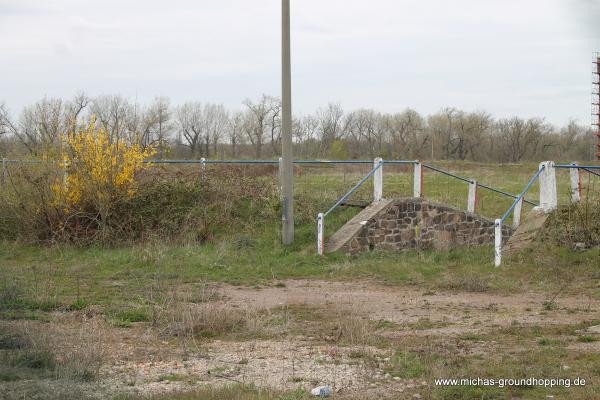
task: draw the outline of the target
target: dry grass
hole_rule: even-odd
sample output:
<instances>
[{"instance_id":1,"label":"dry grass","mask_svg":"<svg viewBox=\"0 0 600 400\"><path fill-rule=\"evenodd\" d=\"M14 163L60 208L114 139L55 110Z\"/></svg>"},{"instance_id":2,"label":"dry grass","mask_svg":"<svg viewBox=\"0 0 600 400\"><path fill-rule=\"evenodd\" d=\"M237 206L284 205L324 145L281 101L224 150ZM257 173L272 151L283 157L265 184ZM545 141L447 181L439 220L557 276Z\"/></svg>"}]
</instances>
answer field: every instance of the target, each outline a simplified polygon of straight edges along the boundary
<instances>
[{"instance_id":1,"label":"dry grass","mask_svg":"<svg viewBox=\"0 0 600 400\"><path fill-rule=\"evenodd\" d=\"M92 320L79 324L75 328L54 324L42 323L30 321L21 321L10 323L3 322L0 326L0 357L2 361L2 377L6 380L14 380L10 377L33 377L50 378L69 381L88 382L97 379L101 368L108 358L109 354L109 340L111 336L101 320Z\"/></svg>"}]
</instances>

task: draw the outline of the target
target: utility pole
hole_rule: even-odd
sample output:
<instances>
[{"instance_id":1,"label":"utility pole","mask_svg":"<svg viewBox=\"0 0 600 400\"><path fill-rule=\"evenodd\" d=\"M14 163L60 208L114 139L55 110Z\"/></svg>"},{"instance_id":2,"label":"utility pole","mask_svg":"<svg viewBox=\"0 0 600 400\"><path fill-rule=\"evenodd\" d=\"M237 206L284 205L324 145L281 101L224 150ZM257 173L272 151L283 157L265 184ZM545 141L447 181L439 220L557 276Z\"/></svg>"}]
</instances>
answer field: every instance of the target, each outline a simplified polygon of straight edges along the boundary
<instances>
[{"instance_id":1,"label":"utility pole","mask_svg":"<svg viewBox=\"0 0 600 400\"><path fill-rule=\"evenodd\" d=\"M292 125L291 82L291 66L290 0L282 0L282 241L284 245L289 245L293 243L294 239L293 180L294 176L293 171Z\"/></svg>"}]
</instances>

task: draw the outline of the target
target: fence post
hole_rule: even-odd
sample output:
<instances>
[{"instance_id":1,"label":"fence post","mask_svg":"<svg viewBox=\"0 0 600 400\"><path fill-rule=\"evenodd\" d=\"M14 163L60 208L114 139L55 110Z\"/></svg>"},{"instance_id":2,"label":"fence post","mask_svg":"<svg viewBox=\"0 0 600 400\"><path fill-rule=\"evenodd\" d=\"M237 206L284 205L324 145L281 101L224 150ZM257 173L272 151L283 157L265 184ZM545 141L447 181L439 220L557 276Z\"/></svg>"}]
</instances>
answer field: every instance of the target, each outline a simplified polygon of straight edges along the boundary
<instances>
[{"instance_id":1,"label":"fence post","mask_svg":"<svg viewBox=\"0 0 600 400\"><path fill-rule=\"evenodd\" d=\"M414 164L414 192L413 197L418 198L422 197L423 193L423 165L420 161L416 161Z\"/></svg>"},{"instance_id":2,"label":"fence post","mask_svg":"<svg viewBox=\"0 0 600 400\"><path fill-rule=\"evenodd\" d=\"M206 173L206 160L205 158L201 158L201 183L203 184L205 183Z\"/></svg>"},{"instance_id":3,"label":"fence post","mask_svg":"<svg viewBox=\"0 0 600 400\"><path fill-rule=\"evenodd\" d=\"M373 178L374 187L373 198L373 202L378 202L382 200L383 196L383 164L375 172ZM374 158L374 168L383 163L383 158Z\"/></svg>"},{"instance_id":4,"label":"fence post","mask_svg":"<svg viewBox=\"0 0 600 400\"><path fill-rule=\"evenodd\" d=\"M579 168L570 168L570 176L571 198L571 202L575 204L581 202L581 178ZM578 165L575 161L570 165L576 166Z\"/></svg>"},{"instance_id":5,"label":"fence post","mask_svg":"<svg viewBox=\"0 0 600 400\"><path fill-rule=\"evenodd\" d=\"M500 219L496 219L495 222L495 267L500 267L501 265L502 240L502 222Z\"/></svg>"},{"instance_id":6,"label":"fence post","mask_svg":"<svg viewBox=\"0 0 600 400\"><path fill-rule=\"evenodd\" d=\"M282 176L283 168L283 158L281 157L279 157L278 162L278 184L279 188L280 198L283 199L283 174Z\"/></svg>"},{"instance_id":7,"label":"fence post","mask_svg":"<svg viewBox=\"0 0 600 400\"><path fill-rule=\"evenodd\" d=\"M540 206L544 212L548 213L556 209L558 205L557 193L556 176L554 162L550 161L545 161L540 164L540 168L544 168L539 177L540 183Z\"/></svg>"},{"instance_id":8,"label":"fence post","mask_svg":"<svg viewBox=\"0 0 600 400\"><path fill-rule=\"evenodd\" d=\"M474 180L469 183L468 200L467 208L468 212L475 213L477 205L478 197L477 199L478 192L478 188L477 181Z\"/></svg>"},{"instance_id":9,"label":"fence post","mask_svg":"<svg viewBox=\"0 0 600 400\"><path fill-rule=\"evenodd\" d=\"M324 240L324 216L323 212L318 214L317 223L317 253L322 256L324 255L324 247L325 249Z\"/></svg>"},{"instance_id":10,"label":"fence post","mask_svg":"<svg viewBox=\"0 0 600 400\"><path fill-rule=\"evenodd\" d=\"M513 228L516 229L519 227L522 214L522 206L524 202L524 198L523 199L522 197L516 205L513 211Z\"/></svg>"}]
</instances>

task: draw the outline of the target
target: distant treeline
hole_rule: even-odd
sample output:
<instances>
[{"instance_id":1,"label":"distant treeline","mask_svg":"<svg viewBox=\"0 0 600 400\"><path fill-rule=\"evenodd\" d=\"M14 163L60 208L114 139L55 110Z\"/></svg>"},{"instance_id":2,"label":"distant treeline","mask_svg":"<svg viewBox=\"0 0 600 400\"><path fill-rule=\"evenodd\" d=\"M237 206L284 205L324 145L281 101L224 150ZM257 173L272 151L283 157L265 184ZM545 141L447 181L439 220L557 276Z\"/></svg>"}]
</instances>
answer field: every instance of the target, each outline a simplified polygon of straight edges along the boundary
<instances>
[{"instance_id":1,"label":"distant treeline","mask_svg":"<svg viewBox=\"0 0 600 400\"><path fill-rule=\"evenodd\" d=\"M371 109L345 110L338 104L329 104L308 115L294 117L293 125L296 158L318 158L349 159L382 157L390 159L437 159L508 163L545 160L582 161L594 160L595 137L589 127L570 122L564 127L553 126L541 118L524 119L519 117L496 119L485 111L468 112L448 107L432 115L424 116L409 108L395 113L382 113ZM245 99L242 111L229 111L223 105L195 102L174 105L165 97L158 97L151 104L141 105L118 95L91 97L79 93L71 100L45 98L13 114L4 103L0 103L0 157L40 156L58 148L62 134L76 131L75 126L87 123L93 115L114 141L136 142L144 146L155 145L161 158L271 158L280 155L281 123L281 104L278 98L264 95L257 100Z\"/></svg>"}]
</instances>

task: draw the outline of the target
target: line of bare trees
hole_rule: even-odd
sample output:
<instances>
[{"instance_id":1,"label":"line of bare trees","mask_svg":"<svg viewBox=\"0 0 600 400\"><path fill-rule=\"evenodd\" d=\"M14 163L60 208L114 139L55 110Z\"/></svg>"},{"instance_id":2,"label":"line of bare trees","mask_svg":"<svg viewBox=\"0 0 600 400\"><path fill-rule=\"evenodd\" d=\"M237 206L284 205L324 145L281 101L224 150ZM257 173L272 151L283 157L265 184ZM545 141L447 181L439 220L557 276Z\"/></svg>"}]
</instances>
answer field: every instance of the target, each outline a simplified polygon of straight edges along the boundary
<instances>
[{"instance_id":1,"label":"line of bare trees","mask_svg":"<svg viewBox=\"0 0 600 400\"><path fill-rule=\"evenodd\" d=\"M293 123L295 151L298 158L324 158L349 159L381 157L392 159L445 159L513 163L546 159L584 161L593 159L594 136L591 130L572 121L563 127L556 127L539 118L524 119L517 117L498 119L483 111L468 112L448 107L432 115L424 116L411 109L388 114L369 109L346 111L338 104L329 104L312 114L295 117ZM69 132L75 125L89 122L93 115L113 140L135 141L144 147L151 145L158 147L158 158L268 158L279 156L281 135L281 105L278 98L265 95L256 100L245 99L242 110L233 112L218 104L188 102L175 106L165 97L158 97L148 105L139 105L119 95L91 97L79 93L70 100L45 98L25 108L17 115L11 114L4 103L0 103L0 157L38 156L57 146L63 133Z\"/></svg>"}]
</instances>

